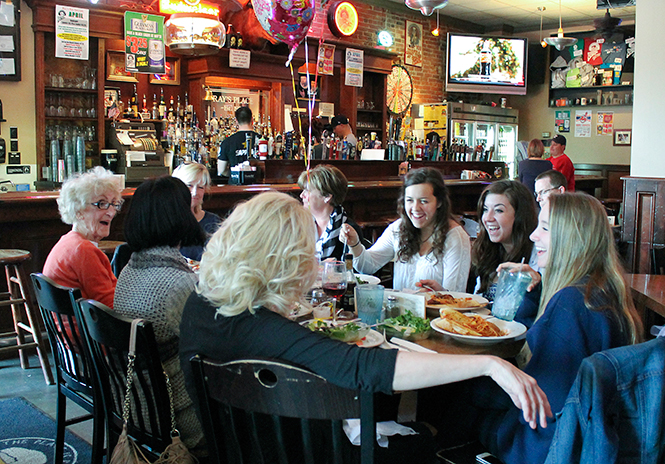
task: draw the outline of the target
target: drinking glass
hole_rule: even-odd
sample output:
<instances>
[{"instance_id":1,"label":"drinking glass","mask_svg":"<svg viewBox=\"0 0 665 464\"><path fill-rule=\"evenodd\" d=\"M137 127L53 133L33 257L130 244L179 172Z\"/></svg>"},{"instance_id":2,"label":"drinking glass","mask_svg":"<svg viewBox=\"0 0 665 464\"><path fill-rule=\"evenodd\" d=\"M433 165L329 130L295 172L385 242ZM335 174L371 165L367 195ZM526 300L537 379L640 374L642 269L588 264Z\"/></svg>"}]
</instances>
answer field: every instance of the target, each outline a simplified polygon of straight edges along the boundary
<instances>
[{"instance_id":1,"label":"drinking glass","mask_svg":"<svg viewBox=\"0 0 665 464\"><path fill-rule=\"evenodd\" d=\"M359 318L366 324L371 325L381 322L381 317L383 302L384 287L382 285L370 284L362 284L355 287L355 300Z\"/></svg>"},{"instance_id":2,"label":"drinking glass","mask_svg":"<svg viewBox=\"0 0 665 464\"><path fill-rule=\"evenodd\" d=\"M324 292L333 299L333 318L336 318L336 305L339 298L344 295L347 287L346 264L342 261L325 261L323 264L322 287Z\"/></svg>"},{"instance_id":3,"label":"drinking glass","mask_svg":"<svg viewBox=\"0 0 665 464\"><path fill-rule=\"evenodd\" d=\"M510 272L504 269L499 276L496 293L492 308L492 315L503 320L512 321L515 317L521 303L532 280L530 275L525 272Z\"/></svg>"}]
</instances>

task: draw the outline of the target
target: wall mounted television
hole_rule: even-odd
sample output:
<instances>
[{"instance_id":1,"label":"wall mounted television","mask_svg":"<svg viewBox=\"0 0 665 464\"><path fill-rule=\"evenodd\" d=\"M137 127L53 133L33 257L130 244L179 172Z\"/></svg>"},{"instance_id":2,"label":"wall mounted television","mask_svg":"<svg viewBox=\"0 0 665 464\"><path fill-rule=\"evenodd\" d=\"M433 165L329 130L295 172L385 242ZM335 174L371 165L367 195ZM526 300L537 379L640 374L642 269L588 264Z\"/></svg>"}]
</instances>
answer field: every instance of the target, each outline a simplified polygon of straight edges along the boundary
<instances>
[{"instance_id":1,"label":"wall mounted television","mask_svg":"<svg viewBox=\"0 0 665 464\"><path fill-rule=\"evenodd\" d=\"M447 33L447 51L446 92L461 92L484 93L512 95L526 95L527 58L528 44L526 38L487 36Z\"/></svg>"}]
</instances>

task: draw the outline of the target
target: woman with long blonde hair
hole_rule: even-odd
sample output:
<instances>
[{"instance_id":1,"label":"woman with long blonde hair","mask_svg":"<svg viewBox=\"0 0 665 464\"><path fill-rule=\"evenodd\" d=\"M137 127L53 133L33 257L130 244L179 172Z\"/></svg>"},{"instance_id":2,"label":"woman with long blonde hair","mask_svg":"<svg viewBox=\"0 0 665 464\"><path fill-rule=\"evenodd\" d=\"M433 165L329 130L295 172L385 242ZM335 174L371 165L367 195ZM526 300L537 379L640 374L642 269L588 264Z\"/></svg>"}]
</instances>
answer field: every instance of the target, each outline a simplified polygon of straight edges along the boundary
<instances>
[{"instance_id":1,"label":"woman with long blonde hair","mask_svg":"<svg viewBox=\"0 0 665 464\"><path fill-rule=\"evenodd\" d=\"M584 193L565 193L550 196L541 209L536 230L530 236L537 252L538 266L544 268L543 289L535 323L527 333L527 361L523 371L534 377L545 392L555 413L562 410L582 360L597 352L625 345L639 343L642 337L642 324L635 310L623 273L605 210L598 200ZM517 410L505 401L503 406L495 404L492 411L481 414L475 425L485 446L506 463L541 463L545 460L555 427L550 427L534 432L521 421Z\"/></svg>"}]
</instances>

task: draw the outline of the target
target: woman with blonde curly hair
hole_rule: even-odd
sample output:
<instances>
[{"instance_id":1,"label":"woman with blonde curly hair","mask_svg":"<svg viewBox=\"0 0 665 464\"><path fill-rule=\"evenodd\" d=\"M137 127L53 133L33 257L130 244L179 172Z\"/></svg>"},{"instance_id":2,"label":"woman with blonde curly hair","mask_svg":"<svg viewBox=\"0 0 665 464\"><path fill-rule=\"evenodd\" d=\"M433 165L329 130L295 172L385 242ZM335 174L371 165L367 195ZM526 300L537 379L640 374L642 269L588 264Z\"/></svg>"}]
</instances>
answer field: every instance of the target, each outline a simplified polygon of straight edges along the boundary
<instances>
[{"instance_id":1,"label":"woman with blonde curly hair","mask_svg":"<svg viewBox=\"0 0 665 464\"><path fill-rule=\"evenodd\" d=\"M90 171L68 178L63 185L57 200L59 211L63 222L72 225L72 230L63 236L50 251L43 268L43 273L60 285L80 289L84 298L94 299L112 308L117 279L113 273L108 257L98 247L98 242L109 236L111 223L123 204L120 182L112 172L100 167L96 167Z\"/></svg>"},{"instance_id":2,"label":"woman with blonde curly hair","mask_svg":"<svg viewBox=\"0 0 665 464\"><path fill-rule=\"evenodd\" d=\"M194 392L190 360L193 355L198 354L223 362L246 358L272 358L294 363L309 369L337 385L347 388L391 394L395 391L415 389L486 375L490 376L511 396L516 406L523 409L525 419L533 427L544 424L549 411L547 400L533 380L505 361L491 356L462 356L362 348L325 337L289 320L286 316L295 303L301 300L316 278L317 264L314 254L315 233L310 213L292 197L279 192L265 192L238 206L211 239L203 256L196 290L186 303L180 328L180 357L190 395Z\"/></svg>"}]
</instances>

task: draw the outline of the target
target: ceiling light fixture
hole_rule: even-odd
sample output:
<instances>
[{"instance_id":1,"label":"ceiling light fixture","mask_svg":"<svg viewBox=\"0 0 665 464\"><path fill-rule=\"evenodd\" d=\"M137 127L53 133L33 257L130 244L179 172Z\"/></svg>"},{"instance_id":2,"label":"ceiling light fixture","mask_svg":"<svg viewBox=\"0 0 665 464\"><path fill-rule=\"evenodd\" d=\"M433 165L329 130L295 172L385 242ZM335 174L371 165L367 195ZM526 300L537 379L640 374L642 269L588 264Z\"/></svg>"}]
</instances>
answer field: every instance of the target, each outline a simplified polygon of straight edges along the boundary
<instances>
[{"instance_id":1,"label":"ceiling light fixture","mask_svg":"<svg viewBox=\"0 0 665 464\"><path fill-rule=\"evenodd\" d=\"M537 8L540 13L540 43L543 48L547 47L547 43L543 40L542 34L543 28L543 13L546 9L547 8L543 6Z\"/></svg>"},{"instance_id":2,"label":"ceiling light fixture","mask_svg":"<svg viewBox=\"0 0 665 464\"><path fill-rule=\"evenodd\" d=\"M415 10L420 10L422 14L426 16L430 16L434 11L442 8L446 6L449 0L405 0L405 3L408 8Z\"/></svg>"},{"instance_id":3,"label":"ceiling light fixture","mask_svg":"<svg viewBox=\"0 0 665 464\"><path fill-rule=\"evenodd\" d=\"M165 41L171 52L183 55L197 56L208 55L217 53L224 43L226 35L225 30L225 26L219 21L217 16L204 13L190 12L185 13L174 13L165 24Z\"/></svg>"},{"instance_id":4,"label":"ceiling light fixture","mask_svg":"<svg viewBox=\"0 0 665 464\"><path fill-rule=\"evenodd\" d=\"M436 37L438 37L440 33L439 22L439 12L437 9L436 15L437 13L437 17L436 28L430 32L434 35Z\"/></svg>"},{"instance_id":5,"label":"ceiling light fixture","mask_svg":"<svg viewBox=\"0 0 665 464\"><path fill-rule=\"evenodd\" d=\"M577 42L577 39L569 37L564 37L562 26L561 4L561 0L559 0L559 28L556 37L548 37L544 39L547 44L553 46L560 51L564 48L572 45Z\"/></svg>"}]
</instances>

